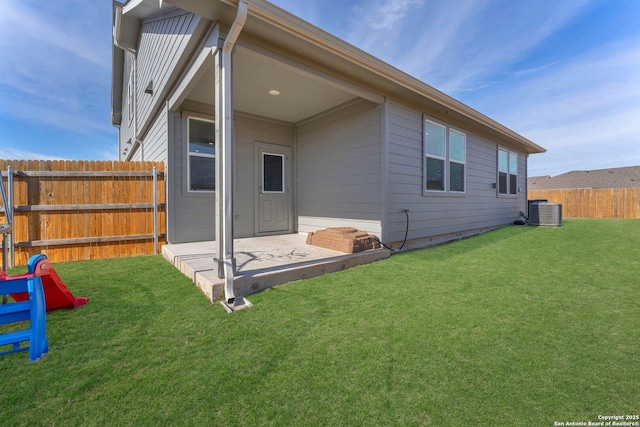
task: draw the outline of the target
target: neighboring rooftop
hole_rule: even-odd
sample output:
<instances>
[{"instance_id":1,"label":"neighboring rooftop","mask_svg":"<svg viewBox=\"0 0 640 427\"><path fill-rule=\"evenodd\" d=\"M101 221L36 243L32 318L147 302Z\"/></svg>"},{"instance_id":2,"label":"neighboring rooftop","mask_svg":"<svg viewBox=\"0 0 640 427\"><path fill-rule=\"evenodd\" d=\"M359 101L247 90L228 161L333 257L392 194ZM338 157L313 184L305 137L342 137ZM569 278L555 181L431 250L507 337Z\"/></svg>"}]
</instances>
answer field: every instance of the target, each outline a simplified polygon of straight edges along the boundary
<instances>
[{"instance_id":1,"label":"neighboring rooftop","mask_svg":"<svg viewBox=\"0 0 640 427\"><path fill-rule=\"evenodd\" d=\"M549 176L528 177L528 190L535 190L561 189L584 188L617 188L640 187L640 166L627 167L603 169L586 171L573 171L558 175L553 177Z\"/></svg>"}]
</instances>

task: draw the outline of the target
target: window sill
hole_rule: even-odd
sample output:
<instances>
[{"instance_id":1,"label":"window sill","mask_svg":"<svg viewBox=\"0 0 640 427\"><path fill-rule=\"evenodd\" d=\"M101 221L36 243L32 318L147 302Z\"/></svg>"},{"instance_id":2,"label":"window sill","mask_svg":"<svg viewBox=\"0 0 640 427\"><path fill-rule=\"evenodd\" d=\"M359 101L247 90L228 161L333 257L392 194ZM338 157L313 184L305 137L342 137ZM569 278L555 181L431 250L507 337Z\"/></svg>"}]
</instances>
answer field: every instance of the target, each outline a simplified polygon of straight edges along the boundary
<instances>
[{"instance_id":1,"label":"window sill","mask_svg":"<svg viewBox=\"0 0 640 427\"><path fill-rule=\"evenodd\" d=\"M214 190L189 190L184 192L183 191L183 196L185 197L189 197L208 196L215 195L216 191Z\"/></svg>"},{"instance_id":2,"label":"window sill","mask_svg":"<svg viewBox=\"0 0 640 427\"><path fill-rule=\"evenodd\" d=\"M443 192L437 191L423 191L422 197L429 197L434 198L432 197L454 198L466 198L467 194L466 192L451 192L441 191Z\"/></svg>"}]
</instances>

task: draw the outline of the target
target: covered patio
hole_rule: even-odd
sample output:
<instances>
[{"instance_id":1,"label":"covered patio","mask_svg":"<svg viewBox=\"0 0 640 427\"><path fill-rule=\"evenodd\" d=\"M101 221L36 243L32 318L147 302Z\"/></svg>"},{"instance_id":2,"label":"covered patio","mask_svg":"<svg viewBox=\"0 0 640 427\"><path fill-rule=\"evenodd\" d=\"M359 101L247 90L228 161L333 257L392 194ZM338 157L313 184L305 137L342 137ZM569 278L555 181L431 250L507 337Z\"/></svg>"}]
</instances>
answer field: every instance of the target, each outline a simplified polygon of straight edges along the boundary
<instances>
[{"instance_id":1,"label":"covered patio","mask_svg":"<svg viewBox=\"0 0 640 427\"><path fill-rule=\"evenodd\" d=\"M384 248L371 250L350 254L322 248L306 244L306 233L235 239L234 245L237 268L234 284L236 295L248 295L281 284L296 280L309 278L384 259L391 255L391 251ZM224 278L218 278L217 265L213 260L216 255L216 241L210 241L163 245L162 251L163 256L184 274L192 280L212 302L224 299Z\"/></svg>"},{"instance_id":2,"label":"covered patio","mask_svg":"<svg viewBox=\"0 0 640 427\"><path fill-rule=\"evenodd\" d=\"M168 245L162 251L168 259L195 282L212 301L224 299L230 306L237 304L236 297L289 281L334 271L389 256L388 250L371 254L349 255L306 247L305 236L294 234L332 227L353 227L384 239L381 226L381 192L382 108L385 98L311 64L291 52L318 48L310 41L278 36L281 46L268 43L274 33L249 14L249 3L242 0L236 5L219 5L210 10L198 10L199 15L211 21L208 35L166 102L173 158L169 158L168 175L173 176L168 189ZM318 59L327 64L338 59L320 49ZM189 11L193 2L185 1L174 4ZM235 15L228 30L223 21ZM346 145L357 147L345 153Z\"/></svg>"}]
</instances>

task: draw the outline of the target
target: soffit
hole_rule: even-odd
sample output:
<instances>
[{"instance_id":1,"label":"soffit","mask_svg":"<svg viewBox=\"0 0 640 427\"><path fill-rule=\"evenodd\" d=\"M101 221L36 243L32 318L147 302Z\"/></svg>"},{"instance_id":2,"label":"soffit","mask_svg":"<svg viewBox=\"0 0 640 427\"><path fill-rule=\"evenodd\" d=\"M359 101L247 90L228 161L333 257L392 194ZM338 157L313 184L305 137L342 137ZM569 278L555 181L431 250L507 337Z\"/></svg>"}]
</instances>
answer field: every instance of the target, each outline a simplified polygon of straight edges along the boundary
<instances>
[{"instance_id":1,"label":"soffit","mask_svg":"<svg viewBox=\"0 0 640 427\"><path fill-rule=\"evenodd\" d=\"M234 110L288 122L295 123L347 102L356 96L332 86L319 79L315 79L246 49L238 49L233 56L233 106ZM214 101L214 79L212 69L196 86L187 99L212 105ZM276 96L269 94L269 90L277 90L280 94Z\"/></svg>"},{"instance_id":2,"label":"soffit","mask_svg":"<svg viewBox=\"0 0 640 427\"><path fill-rule=\"evenodd\" d=\"M165 2L159 2L159 0L130 0L123 6L123 13L130 17L142 20L148 17L174 8L175 7Z\"/></svg>"},{"instance_id":3,"label":"soffit","mask_svg":"<svg viewBox=\"0 0 640 427\"><path fill-rule=\"evenodd\" d=\"M245 112L295 123L353 99L353 95L332 87L320 81L312 79L298 72L286 68L257 55L253 55L239 50L234 54L233 73L234 109ZM277 90L280 94L276 96L269 94L269 90Z\"/></svg>"}]
</instances>

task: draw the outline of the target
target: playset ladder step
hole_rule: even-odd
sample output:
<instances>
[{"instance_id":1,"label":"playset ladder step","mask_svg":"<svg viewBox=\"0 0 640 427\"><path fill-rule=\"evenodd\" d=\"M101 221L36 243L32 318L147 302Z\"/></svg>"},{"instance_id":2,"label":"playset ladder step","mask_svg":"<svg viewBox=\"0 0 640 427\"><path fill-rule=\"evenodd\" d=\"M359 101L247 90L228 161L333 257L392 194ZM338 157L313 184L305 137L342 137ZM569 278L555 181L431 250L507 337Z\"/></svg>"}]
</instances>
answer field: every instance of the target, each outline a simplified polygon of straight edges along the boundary
<instances>
[{"instance_id":1,"label":"playset ladder step","mask_svg":"<svg viewBox=\"0 0 640 427\"><path fill-rule=\"evenodd\" d=\"M18 322L22 321L29 320L31 316L31 305L29 300L26 301L8 304L4 304L0 305L0 315L1 323L7 323Z\"/></svg>"},{"instance_id":2,"label":"playset ladder step","mask_svg":"<svg viewBox=\"0 0 640 427\"><path fill-rule=\"evenodd\" d=\"M22 311L30 312L30 301L26 301L0 305L0 315L11 314Z\"/></svg>"},{"instance_id":3,"label":"playset ladder step","mask_svg":"<svg viewBox=\"0 0 640 427\"><path fill-rule=\"evenodd\" d=\"M26 294L27 300L19 300L12 294L15 303L0 305L0 324L10 324L23 321L29 321L29 328L0 334L0 356L29 349L29 360L34 362L42 358L48 352L48 342L46 336L46 305L41 277L37 275L23 276L3 277L0 283L0 290L5 293L12 291ZM20 346L23 341L29 343ZM6 346L13 346L8 350ZM24 325L15 325L19 327Z\"/></svg>"},{"instance_id":4,"label":"playset ladder step","mask_svg":"<svg viewBox=\"0 0 640 427\"><path fill-rule=\"evenodd\" d=\"M31 332L28 328L27 330L23 330L19 331L11 332L0 335L0 346L4 345L15 344L25 341L29 341L31 338ZM22 348L26 350L28 347Z\"/></svg>"}]
</instances>

